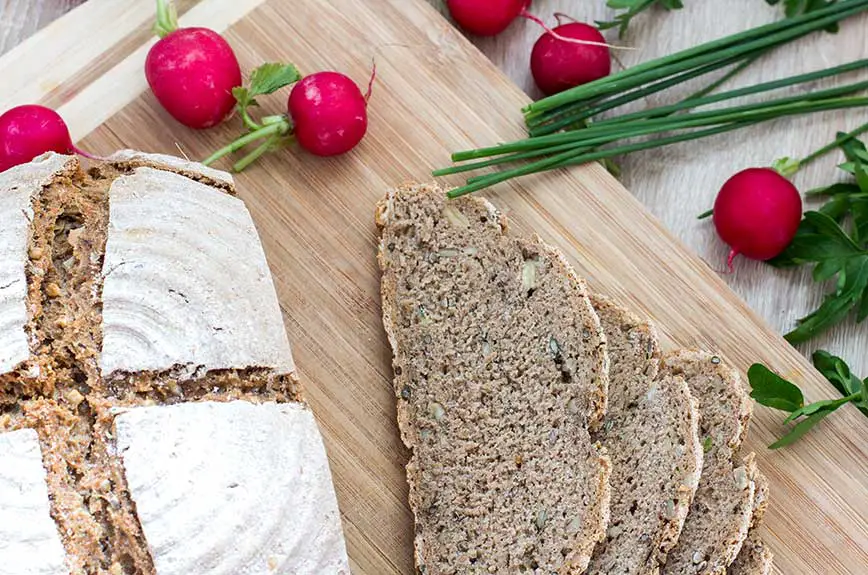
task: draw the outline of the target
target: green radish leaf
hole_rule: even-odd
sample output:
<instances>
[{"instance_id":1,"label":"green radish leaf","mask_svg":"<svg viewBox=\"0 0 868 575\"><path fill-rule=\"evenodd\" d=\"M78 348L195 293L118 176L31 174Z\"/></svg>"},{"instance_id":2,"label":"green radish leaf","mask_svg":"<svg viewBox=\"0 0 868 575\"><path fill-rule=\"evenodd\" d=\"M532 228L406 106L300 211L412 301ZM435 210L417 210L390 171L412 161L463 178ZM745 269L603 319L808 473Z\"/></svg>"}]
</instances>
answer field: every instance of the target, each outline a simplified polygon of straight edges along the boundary
<instances>
[{"instance_id":1,"label":"green radish leaf","mask_svg":"<svg viewBox=\"0 0 868 575\"><path fill-rule=\"evenodd\" d=\"M249 81L249 88L250 96L255 97L261 95L271 94L279 89L297 82L301 79L301 75L298 69L292 64L270 63L266 63L255 69L251 74Z\"/></svg>"},{"instance_id":2,"label":"green radish leaf","mask_svg":"<svg viewBox=\"0 0 868 575\"><path fill-rule=\"evenodd\" d=\"M783 437L769 446L769 449L775 450L790 445L802 437L815 426L833 411L822 410L812 414L800 422L788 433Z\"/></svg>"},{"instance_id":3,"label":"green radish leaf","mask_svg":"<svg viewBox=\"0 0 868 575\"><path fill-rule=\"evenodd\" d=\"M804 406L804 398L800 389L796 386L773 372L763 365L758 363L752 365L748 371L748 378L752 390L750 396L762 405L784 411L792 412Z\"/></svg>"},{"instance_id":4,"label":"green radish leaf","mask_svg":"<svg viewBox=\"0 0 868 575\"><path fill-rule=\"evenodd\" d=\"M247 87L235 87L232 92L240 108L245 108L258 105L255 99L257 96L270 94L281 88L299 81L301 76L297 68L293 64L267 63L257 68L251 73Z\"/></svg>"}]
</instances>

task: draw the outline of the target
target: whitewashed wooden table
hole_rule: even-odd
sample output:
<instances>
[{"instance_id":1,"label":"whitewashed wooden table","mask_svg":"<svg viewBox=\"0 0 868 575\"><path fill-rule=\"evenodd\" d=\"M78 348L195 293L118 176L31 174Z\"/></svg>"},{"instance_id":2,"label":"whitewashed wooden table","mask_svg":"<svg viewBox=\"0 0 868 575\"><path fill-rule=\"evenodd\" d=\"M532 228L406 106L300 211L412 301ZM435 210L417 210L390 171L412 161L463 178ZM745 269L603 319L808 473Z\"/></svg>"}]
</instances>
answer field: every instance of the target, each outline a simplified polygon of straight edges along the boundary
<instances>
[{"instance_id":1,"label":"whitewashed wooden table","mask_svg":"<svg viewBox=\"0 0 868 575\"><path fill-rule=\"evenodd\" d=\"M767 165L779 156L801 157L835 138L835 133L868 122L868 109L785 120L703 141L636 154L621 161L624 184L672 231L714 267L722 270L727 248L718 241L710 223L697 221L695 216L710 206L721 184L735 172L746 167ZM617 53L625 65L687 48L701 42L780 18L780 9L769 7L764 0L685 0L685 9L676 12L654 11L636 18L626 42L637 50ZM806 271L779 271L759 263L738 259L735 274L724 277L728 284L781 333L793 328L795 320L817 307L829 287L814 284ZM868 57L868 16L847 22L837 36L818 35L779 50L741 75L734 84L748 84ZM85 0L0 0L0 53L5 52L48 23ZM479 48L531 95L537 95L528 70L529 49L542 31L534 24L521 20L497 38L474 39ZM842 355L860 374L868 376L868 322L857 327L851 319L803 347L806 354L818 346ZM561 11L586 22L611 17L604 0L534 0L532 11L554 25L553 13ZM839 179L835 164L840 159L833 154L800 173L795 181L803 190ZM427 0L443 10L443 0ZM673 98L670 93L659 100ZM614 31L609 38L616 41Z\"/></svg>"}]
</instances>

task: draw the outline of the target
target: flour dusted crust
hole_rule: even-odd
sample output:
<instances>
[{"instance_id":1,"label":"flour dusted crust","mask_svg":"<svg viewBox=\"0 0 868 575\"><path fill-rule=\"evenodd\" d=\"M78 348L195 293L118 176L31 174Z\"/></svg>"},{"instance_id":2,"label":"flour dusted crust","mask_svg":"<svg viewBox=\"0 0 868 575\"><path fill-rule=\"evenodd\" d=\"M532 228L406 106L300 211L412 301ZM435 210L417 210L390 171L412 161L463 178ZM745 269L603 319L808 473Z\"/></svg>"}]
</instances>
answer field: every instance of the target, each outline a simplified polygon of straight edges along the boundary
<instances>
[{"instance_id":1,"label":"flour dusted crust","mask_svg":"<svg viewBox=\"0 0 868 575\"><path fill-rule=\"evenodd\" d=\"M418 569L426 574L540 571L577 575L586 569L593 547L604 535L609 505L609 459L591 442L588 430L599 426L605 412L608 363L602 331L583 282L577 278L560 254L536 238L525 240L505 235L506 221L488 202L469 198L448 203L437 186L408 185L392 191L379 203L375 221L383 229L378 259L382 270L383 323L394 353L395 388L401 437L414 453L407 467L411 506L416 518L415 552Z\"/></svg>"},{"instance_id":2,"label":"flour dusted crust","mask_svg":"<svg viewBox=\"0 0 868 575\"><path fill-rule=\"evenodd\" d=\"M65 562L65 555L56 526L50 515L48 493L38 437L32 428L0 433L0 571L5 575L66 575L70 571Z\"/></svg>"},{"instance_id":3,"label":"flour dusted crust","mask_svg":"<svg viewBox=\"0 0 868 575\"><path fill-rule=\"evenodd\" d=\"M163 561L156 566L149 536L181 556L215 559L233 572L311 574L346 569L346 556L324 450L313 418L303 403L277 300L256 230L243 203L233 196L230 176L182 160L129 152L82 169L77 158L49 154L0 174L0 203L11 223L0 235L8 255L0 265L0 276L8 271L9 287L23 286L7 303L0 285L0 318L10 318L0 337L8 337L7 373L0 375L0 439L28 437L28 451L43 477L27 494L41 501L47 523L32 519L27 526L40 531L29 540L4 537L5 518L0 526L0 573L8 573L4 553L22 554L21 543L38 542L49 524L57 545L44 544L45 570L35 559L24 573L49 573L59 556L65 573L111 575L157 575L174 569ZM268 528L254 520L236 524L230 535L248 555L212 554L184 546L189 533L168 544L164 533L178 534L186 518L170 513L175 501L157 501L163 491L136 491L150 505L149 526L165 510L163 523L176 528L145 532L119 451L116 416L133 418L138 409L176 407L191 417L190 425L202 429L221 420L215 414L230 405L234 415L245 405L257 418L224 417L226 427L208 432L223 443L183 445L198 438L176 420L176 436L166 436L169 425L127 428L130 449L149 433L153 436L145 451L165 440L177 451L208 457L207 472L220 478L218 471L241 469L253 493L268 493L271 500L235 499L249 510L233 509L235 517L265 516L268 510L283 509ZM308 521L284 523L287 502L297 501L299 509L312 508L313 498L322 503ZM151 466L150 484L177 485L177 470ZM246 441L241 448L225 451L227 433ZM0 464L0 499L8 496L3 482L12 476ZM286 549L292 536L309 547ZM204 421L199 417L201 406L213 406ZM138 465L135 480L146 474L145 465ZM279 543L262 540L280 531ZM276 553L256 555L255 551L267 548ZM188 485L205 478L186 477ZM36 474L20 478L32 484ZM35 510L29 503L18 512ZM0 503L0 517L9 510ZM187 572L208 572L207 566ZM189 517L204 522L202 514Z\"/></svg>"},{"instance_id":4,"label":"flour dusted crust","mask_svg":"<svg viewBox=\"0 0 868 575\"><path fill-rule=\"evenodd\" d=\"M180 369L192 373L203 370L252 367L269 367L285 373L294 371L291 353L270 273L254 224L242 201L212 187L174 173L141 166L113 181L109 193L110 215L103 274L103 345L99 365L106 378L117 372L157 371Z\"/></svg>"},{"instance_id":5,"label":"flour dusted crust","mask_svg":"<svg viewBox=\"0 0 868 575\"><path fill-rule=\"evenodd\" d=\"M107 162L126 170L130 170L141 167L149 167L178 174L192 180L199 181L212 187L221 189L231 194L235 193L234 179L229 173L209 167L203 164L164 154L146 153L128 149L118 151L106 158Z\"/></svg>"},{"instance_id":6,"label":"flour dusted crust","mask_svg":"<svg viewBox=\"0 0 868 575\"><path fill-rule=\"evenodd\" d=\"M72 158L55 154L47 154L37 158L32 162L0 173L0 211L3 215L3 224L0 228L0 374L6 374L21 367L31 356L27 330L29 321L27 270L29 258L28 253L31 223L33 219L33 199L43 188L60 175L69 174L77 170L77 162ZM2 398L4 385L0 382L0 398Z\"/></svg>"},{"instance_id":7,"label":"flour dusted crust","mask_svg":"<svg viewBox=\"0 0 868 575\"><path fill-rule=\"evenodd\" d=\"M297 574L350 575L341 529L340 517L323 444L311 411L300 404L259 404L238 401L226 403L207 402L136 408L121 411L115 418L117 441L129 487L159 575L186 575L196 573L243 573L248 575Z\"/></svg>"}]
</instances>

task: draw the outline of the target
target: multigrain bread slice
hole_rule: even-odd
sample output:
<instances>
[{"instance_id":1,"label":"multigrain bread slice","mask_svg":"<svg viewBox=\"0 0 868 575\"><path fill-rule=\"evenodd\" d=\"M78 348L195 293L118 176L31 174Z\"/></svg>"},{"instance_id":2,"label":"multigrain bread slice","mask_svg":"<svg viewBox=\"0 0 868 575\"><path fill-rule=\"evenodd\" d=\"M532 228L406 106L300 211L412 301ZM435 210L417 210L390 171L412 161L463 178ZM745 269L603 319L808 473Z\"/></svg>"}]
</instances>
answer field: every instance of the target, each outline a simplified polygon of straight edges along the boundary
<instances>
[{"instance_id":1,"label":"multigrain bread slice","mask_svg":"<svg viewBox=\"0 0 868 575\"><path fill-rule=\"evenodd\" d=\"M737 558L727 571L727 575L768 575L772 572L773 562L773 555L770 549L766 546L757 530L751 530Z\"/></svg>"},{"instance_id":2,"label":"multigrain bread slice","mask_svg":"<svg viewBox=\"0 0 868 575\"><path fill-rule=\"evenodd\" d=\"M612 493L610 522L605 540L596 548L588 569L590 574L648 575L658 573L667 553L677 540L699 481L704 457L698 433L699 421L698 408L683 378L669 375L657 377L660 354L657 335L653 326L604 296L592 295L591 299L605 332L610 359L609 410L599 438L612 459Z\"/></svg>"},{"instance_id":3,"label":"multigrain bread slice","mask_svg":"<svg viewBox=\"0 0 868 575\"><path fill-rule=\"evenodd\" d=\"M764 543L759 533L759 528L761 524L767 507L770 488L768 480L762 473L757 470L752 478L755 486L755 490L751 523L747 538L736 559L727 571L727 575L768 575L771 571L773 563L773 555L771 551Z\"/></svg>"},{"instance_id":4,"label":"multigrain bread slice","mask_svg":"<svg viewBox=\"0 0 868 575\"><path fill-rule=\"evenodd\" d=\"M681 350L665 356L661 365L661 373L683 376L700 405L701 419L701 436L705 453L704 465L700 483L678 542L670 553L662 572L668 575L723 575L738 554L746 538L753 514L755 483L751 479L756 472L752 455L740 462L737 454L747 428L751 412L751 405L738 373L726 365L719 356L692 350Z\"/></svg>"},{"instance_id":5,"label":"multigrain bread slice","mask_svg":"<svg viewBox=\"0 0 868 575\"><path fill-rule=\"evenodd\" d=\"M413 451L407 470L416 528L415 549L418 570L428 575L478 573L583 573L595 544L604 537L609 511L609 460L592 440L588 429L598 427L605 412L608 364L603 333L583 283L555 250L536 239L526 240L506 235L506 220L486 201L472 198L450 201L437 186L409 185L390 192L378 205L376 220L382 234L378 259L381 267L384 326L394 353L394 382L402 440Z\"/></svg>"}]
</instances>

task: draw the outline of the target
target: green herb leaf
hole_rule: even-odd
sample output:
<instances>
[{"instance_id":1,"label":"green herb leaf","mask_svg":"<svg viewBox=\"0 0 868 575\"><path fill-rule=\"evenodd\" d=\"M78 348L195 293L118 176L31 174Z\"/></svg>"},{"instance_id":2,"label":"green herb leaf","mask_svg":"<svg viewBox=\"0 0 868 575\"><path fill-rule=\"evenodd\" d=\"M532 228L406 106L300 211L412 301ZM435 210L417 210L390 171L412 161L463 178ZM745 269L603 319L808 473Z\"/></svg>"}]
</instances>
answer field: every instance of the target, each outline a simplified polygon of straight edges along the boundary
<instances>
[{"instance_id":1,"label":"green herb leaf","mask_svg":"<svg viewBox=\"0 0 868 575\"><path fill-rule=\"evenodd\" d=\"M855 184L839 182L825 187L812 189L805 193L806 197L819 196L834 196L855 194L860 192L859 186Z\"/></svg>"},{"instance_id":2,"label":"green herb leaf","mask_svg":"<svg viewBox=\"0 0 868 575\"><path fill-rule=\"evenodd\" d=\"M816 350L812 356L812 361L815 368L844 396L848 396L860 391L862 386L862 380L852 374L849 367L842 359L823 350Z\"/></svg>"},{"instance_id":3,"label":"green herb leaf","mask_svg":"<svg viewBox=\"0 0 868 575\"><path fill-rule=\"evenodd\" d=\"M258 105L255 99L257 96L270 94L301 79L301 74L293 64L267 63L257 68L251 73L247 87L238 87L233 90L233 94L239 106L245 108Z\"/></svg>"},{"instance_id":4,"label":"green herb leaf","mask_svg":"<svg viewBox=\"0 0 868 575\"><path fill-rule=\"evenodd\" d=\"M801 421L788 433L783 437L769 446L769 449L775 450L792 444L803 436L823 419L830 414L834 410L822 410L812 414L805 419Z\"/></svg>"},{"instance_id":5,"label":"green herb leaf","mask_svg":"<svg viewBox=\"0 0 868 575\"><path fill-rule=\"evenodd\" d=\"M706 436L703 440L702 447L703 447L703 451L704 453L708 453L712 448L713 444L712 439L710 436Z\"/></svg>"},{"instance_id":6,"label":"green herb leaf","mask_svg":"<svg viewBox=\"0 0 868 575\"><path fill-rule=\"evenodd\" d=\"M839 272L838 285L835 292L827 295L822 305L816 310L798 321L798 327L785 335L785 339L793 344L805 342L839 322L851 312L866 295L868 288L868 254L848 259L845 265Z\"/></svg>"},{"instance_id":7,"label":"green herb leaf","mask_svg":"<svg viewBox=\"0 0 868 575\"><path fill-rule=\"evenodd\" d=\"M625 11L616 15L613 21L600 21L596 22L599 29L604 30L617 27L619 31L619 38L624 37L631 21L634 17L654 6L670 10L674 10L683 8L683 4L681 0L608 0L607 7L617 10Z\"/></svg>"},{"instance_id":8,"label":"green herb leaf","mask_svg":"<svg viewBox=\"0 0 868 575\"><path fill-rule=\"evenodd\" d=\"M791 413L784 421L785 424L790 423L801 417L811 415L821 410L827 410L831 412L850 401L847 397L842 399L826 400L818 401L805 406Z\"/></svg>"},{"instance_id":9,"label":"green herb leaf","mask_svg":"<svg viewBox=\"0 0 868 575\"><path fill-rule=\"evenodd\" d=\"M760 404L783 411L792 412L802 408L804 404L804 398L800 389L796 386L773 372L763 365L758 363L751 366L748 371L748 379L753 392L749 395Z\"/></svg>"}]
</instances>

